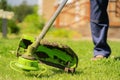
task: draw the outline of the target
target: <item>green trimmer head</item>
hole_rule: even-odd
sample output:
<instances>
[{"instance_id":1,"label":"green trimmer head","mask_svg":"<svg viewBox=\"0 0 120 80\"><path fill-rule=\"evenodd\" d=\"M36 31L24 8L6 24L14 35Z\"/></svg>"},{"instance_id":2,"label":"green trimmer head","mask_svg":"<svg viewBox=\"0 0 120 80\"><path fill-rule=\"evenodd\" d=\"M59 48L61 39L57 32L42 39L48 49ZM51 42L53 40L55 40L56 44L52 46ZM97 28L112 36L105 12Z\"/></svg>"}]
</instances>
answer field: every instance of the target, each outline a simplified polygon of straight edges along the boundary
<instances>
[{"instance_id":1,"label":"green trimmer head","mask_svg":"<svg viewBox=\"0 0 120 80\"><path fill-rule=\"evenodd\" d=\"M26 73L32 72L38 77L42 74L46 72L47 71L47 67L46 69L43 65L37 64L40 62L38 60L34 60L26 59L20 56L17 61L11 61L10 63L10 67L14 70L21 73L25 73L28 72Z\"/></svg>"},{"instance_id":2,"label":"green trimmer head","mask_svg":"<svg viewBox=\"0 0 120 80\"><path fill-rule=\"evenodd\" d=\"M11 64L12 68L14 63L14 66L17 66L15 67L18 71L18 68L23 70L26 71L35 71L39 70L39 68L38 61L36 60L25 59L25 58L20 57L19 56L18 61L12 61Z\"/></svg>"},{"instance_id":3,"label":"green trimmer head","mask_svg":"<svg viewBox=\"0 0 120 80\"><path fill-rule=\"evenodd\" d=\"M65 45L54 43L45 41L41 41L41 43L34 52L34 57L41 62L51 66L55 67L69 71L69 70L73 72L74 72L74 71L78 64L78 58L76 54L75 54L71 48ZM26 53L26 51L29 45L31 45L35 40L35 39L29 36L23 36L23 37L20 41L19 46L17 52L17 56L19 57L25 53Z\"/></svg>"}]
</instances>

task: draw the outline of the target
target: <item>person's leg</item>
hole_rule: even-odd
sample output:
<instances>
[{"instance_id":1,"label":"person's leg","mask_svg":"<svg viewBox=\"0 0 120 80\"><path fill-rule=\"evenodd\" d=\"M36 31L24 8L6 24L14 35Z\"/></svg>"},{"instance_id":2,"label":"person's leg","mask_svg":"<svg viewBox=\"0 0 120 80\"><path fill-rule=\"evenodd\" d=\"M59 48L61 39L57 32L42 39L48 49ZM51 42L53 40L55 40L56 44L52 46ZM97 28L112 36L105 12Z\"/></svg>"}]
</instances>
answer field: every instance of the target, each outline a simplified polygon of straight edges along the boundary
<instances>
[{"instance_id":1,"label":"person's leg","mask_svg":"<svg viewBox=\"0 0 120 80\"><path fill-rule=\"evenodd\" d=\"M90 16L91 16L90 20L91 26L91 30L93 42L95 46L94 49L94 56L101 55L105 57L109 57L109 56L111 52L111 50L108 44L107 43L107 34L109 25L109 21L107 11L108 0L90 0L90 5L91 5L90 9L91 7L91 12Z\"/></svg>"}]
</instances>

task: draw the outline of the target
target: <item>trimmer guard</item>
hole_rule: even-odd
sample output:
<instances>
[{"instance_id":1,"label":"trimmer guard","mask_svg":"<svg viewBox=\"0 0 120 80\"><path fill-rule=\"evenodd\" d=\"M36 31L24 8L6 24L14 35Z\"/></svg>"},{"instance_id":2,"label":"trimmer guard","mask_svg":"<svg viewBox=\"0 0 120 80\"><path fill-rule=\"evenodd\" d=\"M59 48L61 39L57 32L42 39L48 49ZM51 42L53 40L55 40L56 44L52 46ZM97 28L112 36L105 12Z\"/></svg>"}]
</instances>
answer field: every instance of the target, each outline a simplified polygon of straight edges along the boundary
<instances>
[{"instance_id":1,"label":"trimmer guard","mask_svg":"<svg viewBox=\"0 0 120 80\"><path fill-rule=\"evenodd\" d=\"M78 63L78 58L76 54L75 54L71 48L65 45L53 43L45 41L41 41L40 44L36 50L35 49L34 57L40 61L41 62L46 64L47 65L48 65L62 69L67 69L65 68L70 69L75 69L77 67ZM22 36L24 37L20 40L19 45L17 51L17 56L20 56L26 52L29 45L31 45L35 40L35 39L29 36Z\"/></svg>"}]
</instances>

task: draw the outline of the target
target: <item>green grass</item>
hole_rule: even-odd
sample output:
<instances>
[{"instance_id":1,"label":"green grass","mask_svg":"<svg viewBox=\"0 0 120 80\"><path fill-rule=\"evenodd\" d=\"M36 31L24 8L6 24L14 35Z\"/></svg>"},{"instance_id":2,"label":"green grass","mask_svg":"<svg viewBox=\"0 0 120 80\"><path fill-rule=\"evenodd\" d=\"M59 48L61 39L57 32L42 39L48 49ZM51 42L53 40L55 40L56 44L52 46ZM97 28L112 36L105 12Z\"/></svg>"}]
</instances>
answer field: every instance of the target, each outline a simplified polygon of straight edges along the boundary
<instances>
[{"instance_id":1,"label":"green grass","mask_svg":"<svg viewBox=\"0 0 120 80\"><path fill-rule=\"evenodd\" d=\"M78 56L79 57L79 61L78 66L75 73L73 74L69 74L64 72L64 71L51 67L45 65L43 65L47 67L48 71L39 77L37 77L33 74L35 73L27 74L23 74L15 71L10 68L10 61L18 60L17 59L15 55L16 50L18 45L19 39L20 38L2 39L1 37L0 42L0 80L119 80L120 78L120 45L120 41L109 41L109 43L112 49L112 53L110 57L110 58L97 61L91 61L92 55L93 57L93 46L92 41L88 40L70 40L66 39L54 40L55 41L65 44L69 45L74 51Z\"/></svg>"}]
</instances>

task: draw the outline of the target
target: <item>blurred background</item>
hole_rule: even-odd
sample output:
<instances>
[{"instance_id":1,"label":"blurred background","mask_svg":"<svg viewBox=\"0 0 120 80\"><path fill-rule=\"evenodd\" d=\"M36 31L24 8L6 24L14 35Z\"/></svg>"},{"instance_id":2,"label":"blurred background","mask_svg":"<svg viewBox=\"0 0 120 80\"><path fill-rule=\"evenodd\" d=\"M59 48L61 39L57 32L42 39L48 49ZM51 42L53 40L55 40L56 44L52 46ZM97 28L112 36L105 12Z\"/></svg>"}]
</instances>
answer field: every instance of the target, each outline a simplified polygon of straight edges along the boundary
<instances>
[{"instance_id":1,"label":"blurred background","mask_svg":"<svg viewBox=\"0 0 120 80\"><path fill-rule=\"evenodd\" d=\"M50 18L53 14L61 2L63 0L0 0L0 36L5 38L11 36L20 36L23 34L35 35L40 33L45 24ZM90 5L89 0L68 0L67 4L66 5L60 14L57 18L50 30L47 34L50 36L48 37L54 37L58 38L62 37L67 38L72 38L76 39L85 38L83 37L89 38L91 37L90 26ZM115 39L120 39L120 0L109 0L108 11L110 22L110 27L108 35L108 38Z\"/></svg>"}]
</instances>

